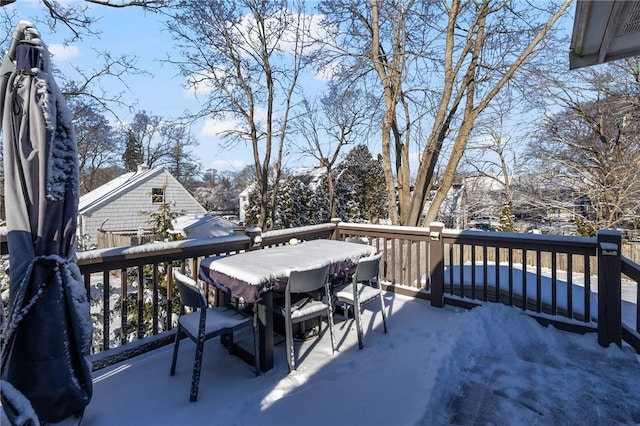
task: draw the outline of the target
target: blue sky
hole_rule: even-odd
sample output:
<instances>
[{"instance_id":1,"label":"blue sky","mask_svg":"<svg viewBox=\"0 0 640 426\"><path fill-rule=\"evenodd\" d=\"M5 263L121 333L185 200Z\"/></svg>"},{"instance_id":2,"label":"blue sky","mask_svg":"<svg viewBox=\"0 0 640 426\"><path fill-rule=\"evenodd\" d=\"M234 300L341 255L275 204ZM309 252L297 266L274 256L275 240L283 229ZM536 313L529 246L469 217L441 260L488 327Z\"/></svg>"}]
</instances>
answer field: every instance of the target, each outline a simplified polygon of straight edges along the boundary
<instances>
[{"instance_id":1,"label":"blue sky","mask_svg":"<svg viewBox=\"0 0 640 426\"><path fill-rule=\"evenodd\" d=\"M44 17L44 9L37 0L19 0L8 8L18 10L18 19L27 19L35 23L54 56L54 64L69 76L75 73L71 65L87 70L98 65L99 60L95 51L109 50L114 57L125 54L138 56L137 66L149 72L149 76L126 76L129 90L116 80L102 82L104 86L115 93L125 91L128 103L136 103L138 111L143 110L150 114L168 118L177 118L187 110L197 111L199 107L199 101L181 87L182 79L178 77L176 68L161 61L172 53L173 41L164 29L162 19L158 16L133 7L118 9L92 5L92 16L101 17L96 29L102 31L101 37L86 37L84 42L63 46L64 41L70 34L67 30L51 33L48 27L36 21ZM200 144L193 152L200 158L203 169L239 169L253 162L251 148L243 144L231 148L221 146L221 139L207 131L214 127L202 121L193 126L192 133ZM315 165L316 160L311 158L304 159L290 151L284 166L288 168ZM322 82L307 76L303 84L306 93L322 89ZM512 131L522 125L522 118L513 117L505 125L505 131ZM131 119L130 112L119 109L119 116L125 120ZM568 33L573 19L565 19L562 24L567 26ZM369 146L373 153L379 152L379 147L374 144ZM217 128L228 127L230 123L216 123ZM63 4L79 0L62 0ZM416 164L412 161L412 172L416 170ZM567 15L572 17L574 7Z\"/></svg>"},{"instance_id":2,"label":"blue sky","mask_svg":"<svg viewBox=\"0 0 640 426\"><path fill-rule=\"evenodd\" d=\"M18 11L18 19L30 20L36 25L54 57L52 62L67 75L75 74L72 65L88 71L99 65L100 61L95 51L109 50L112 56L119 56L125 54L138 56L137 66L152 74L145 76L126 76L128 89L115 79L103 82L104 87L116 93L125 90L128 103L135 103L138 111L143 110L150 114L168 118L177 118L187 110L197 111L199 104L198 100L191 94L186 92L181 86L182 79L177 76L177 69L161 61L172 52L174 44L169 34L164 30L162 19L156 15L134 8L117 9L92 5L92 16L101 17L96 29L102 32L101 37L86 37L83 41L64 46L64 40L71 34L63 29L53 34L46 25L36 22L44 17L43 7L36 0L19 0L9 7ZM203 121L196 124L192 129L192 133L201 144L193 152L200 158L203 169L214 168L219 170L228 169L237 170L253 162L251 148L242 144L232 148L221 146L221 139L211 134L210 127ZM294 155L285 166L292 167L316 163L314 159L302 159ZM131 119L131 114L127 110L114 108L124 120ZM305 86L311 89L314 84Z\"/></svg>"}]
</instances>

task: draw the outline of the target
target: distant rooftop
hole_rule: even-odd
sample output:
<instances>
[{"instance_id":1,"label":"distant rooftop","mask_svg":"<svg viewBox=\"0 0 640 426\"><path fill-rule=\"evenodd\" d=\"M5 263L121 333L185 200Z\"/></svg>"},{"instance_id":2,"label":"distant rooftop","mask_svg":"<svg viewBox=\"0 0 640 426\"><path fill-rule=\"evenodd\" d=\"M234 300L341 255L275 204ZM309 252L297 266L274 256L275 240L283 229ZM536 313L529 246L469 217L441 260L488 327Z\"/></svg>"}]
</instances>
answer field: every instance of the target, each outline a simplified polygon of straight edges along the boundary
<instances>
[{"instance_id":1,"label":"distant rooftop","mask_svg":"<svg viewBox=\"0 0 640 426\"><path fill-rule=\"evenodd\" d=\"M117 195L157 174L162 172L165 168L150 168L145 165L139 165L137 171L126 173L114 179L86 194L80 197L78 209L79 214L85 213L91 210Z\"/></svg>"}]
</instances>

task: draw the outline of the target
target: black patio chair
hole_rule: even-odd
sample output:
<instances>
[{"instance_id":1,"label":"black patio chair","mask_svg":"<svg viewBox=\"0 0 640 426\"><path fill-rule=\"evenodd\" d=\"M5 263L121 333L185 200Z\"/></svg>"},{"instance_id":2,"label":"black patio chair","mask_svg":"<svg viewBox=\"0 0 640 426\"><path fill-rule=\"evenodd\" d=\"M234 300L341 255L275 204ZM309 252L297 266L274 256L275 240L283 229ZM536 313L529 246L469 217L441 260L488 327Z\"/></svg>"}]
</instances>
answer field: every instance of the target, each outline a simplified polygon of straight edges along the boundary
<instances>
[{"instance_id":1,"label":"black patio chair","mask_svg":"<svg viewBox=\"0 0 640 426\"><path fill-rule=\"evenodd\" d=\"M214 307L208 307L207 303L196 282L181 272L178 268L173 268L173 276L178 286L180 297L180 315L176 329L175 340L170 374L174 376L179 346L182 331L196 344L195 358L193 369L190 396L192 402L197 400L202 360L204 344L206 340L219 336L226 336L230 354L233 350L233 336L234 332L245 327L253 327L255 362L255 374L260 375L257 329L257 325L253 318L231 307L226 306ZM186 306L195 310L190 313L185 313Z\"/></svg>"}]
</instances>

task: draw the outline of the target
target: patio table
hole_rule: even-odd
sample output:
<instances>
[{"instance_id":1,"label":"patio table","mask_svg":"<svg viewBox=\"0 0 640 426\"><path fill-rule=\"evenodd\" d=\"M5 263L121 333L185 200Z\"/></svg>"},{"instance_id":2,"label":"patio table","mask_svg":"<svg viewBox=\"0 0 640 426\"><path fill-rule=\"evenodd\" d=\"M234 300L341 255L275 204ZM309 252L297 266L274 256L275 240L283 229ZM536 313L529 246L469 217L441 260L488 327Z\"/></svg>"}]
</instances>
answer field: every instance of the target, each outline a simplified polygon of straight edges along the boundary
<instances>
[{"instance_id":1,"label":"patio table","mask_svg":"<svg viewBox=\"0 0 640 426\"><path fill-rule=\"evenodd\" d=\"M353 268L358 259L375 254L376 248L367 245L333 240L310 240L294 246L288 245L245 252L229 256L206 258L200 263L199 278L210 284L227 289L232 296L243 299L247 303L258 303L258 309L260 344L260 361L263 372L273 368L273 291L282 291L286 286L287 280L292 270L314 268L330 265L330 274L335 274Z\"/></svg>"}]
</instances>

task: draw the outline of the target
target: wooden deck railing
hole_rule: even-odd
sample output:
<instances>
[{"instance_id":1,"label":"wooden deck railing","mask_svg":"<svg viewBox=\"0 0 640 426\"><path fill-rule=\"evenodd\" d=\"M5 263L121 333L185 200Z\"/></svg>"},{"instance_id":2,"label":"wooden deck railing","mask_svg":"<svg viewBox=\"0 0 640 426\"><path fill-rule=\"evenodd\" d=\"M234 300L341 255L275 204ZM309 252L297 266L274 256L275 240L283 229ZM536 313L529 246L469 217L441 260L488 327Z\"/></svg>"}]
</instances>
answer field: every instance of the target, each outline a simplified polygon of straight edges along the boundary
<instances>
[{"instance_id":1,"label":"wooden deck railing","mask_svg":"<svg viewBox=\"0 0 640 426\"><path fill-rule=\"evenodd\" d=\"M630 344L640 353L640 316L638 312L640 293L640 266L621 256L621 240L619 232L601 231L596 238L449 230L436 223L427 228L386 226L340 223L337 232L338 238L361 237L384 253L382 274L386 289L429 299L433 306L442 307L445 303L468 307L484 303L497 302L520 308L544 323L552 323L561 328L576 332L598 331L598 340L603 346L623 340ZM632 301L621 301L621 285L623 277L634 297ZM623 314L632 319L623 323ZM620 311L624 302L625 313Z\"/></svg>"},{"instance_id":2,"label":"wooden deck railing","mask_svg":"<svg viewBox=\"0 0 640 426\"><path fill-rule=\"evenodd\" d=\"M604 346L624 340L640 352L640 316L637 308L640 304L640 265L621 256L619 234L605 231L593 238L449 230L436 223L427 228L355 224L336 221L328 224L266 232L258 245L249 235L236 235L216 239L194 240L78 252L78 262L88 292L91 296L95 330L94 352L113 352L115 358L105 361L105 365L140 352L170 342L177 306L177 293L172 283L171 265L179 265L194 277L203 257L227 255L253 249L281 245L293 238L303 241L320 238L343 239L347 237L361 237L383 253L381 280L387 290L431 300L432 306L441 307L447 304L469 307L485 303L497 302L520 308L544 322L551 322L568 330L598 332L599 342ZM631 321L622 322L621 282L623 277L635 298L635 303L624 303Z\"/></svg>"}]
</instances>

